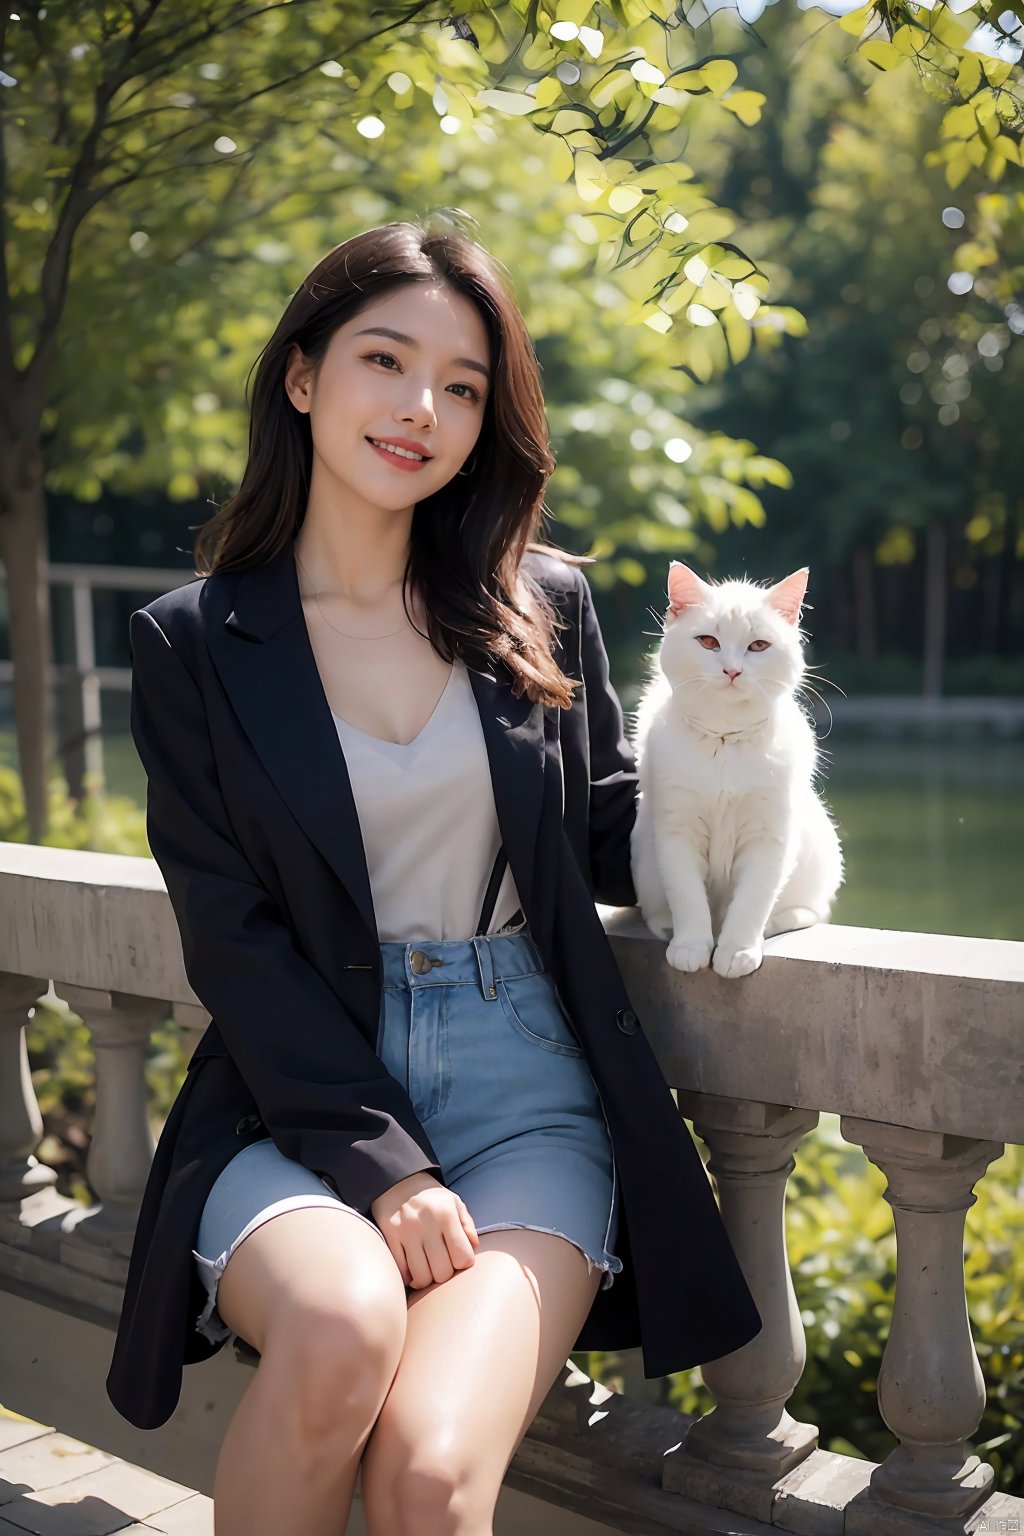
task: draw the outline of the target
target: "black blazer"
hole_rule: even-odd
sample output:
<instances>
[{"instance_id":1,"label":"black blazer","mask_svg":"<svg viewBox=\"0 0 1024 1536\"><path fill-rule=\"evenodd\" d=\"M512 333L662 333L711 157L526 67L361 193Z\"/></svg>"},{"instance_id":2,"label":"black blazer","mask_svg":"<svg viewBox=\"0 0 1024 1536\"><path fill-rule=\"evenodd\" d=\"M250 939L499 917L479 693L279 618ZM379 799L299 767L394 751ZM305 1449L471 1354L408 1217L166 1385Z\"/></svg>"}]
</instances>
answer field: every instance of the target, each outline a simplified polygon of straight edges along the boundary
<instances>
[{"instance_id":1,"label":"black blazer","mask_svg":"<svg viewBox=\"0 0 1024 1536\"><path fill-rule=\"evenodd\" d=\"M331 1180L344 1199L366 1214L376 1197L414 1171L445 1177L407 1094L375 1054L382 976L369 878L346 763L308 638L290 541L262 567L194 580L132 612L131 732L148 777L147 835L177 918L188 981L211 1017L161 1133L142 1201L106 1390L117 1411L140 1428L163 1425L179 1401L182 1367L218 1351L193 1328L205 1298L192 1256L202 1207L217 1176L240 1147L268 1132L282 1153ZM573 1350L642 1348L646 1376L662 1376L733 1351L760 1331L761 1322L720 1217L708 1177L629 998L594 903L634 905L629 843L636 812L637 773L587 582L576 567L533 551L525 562L570 626L559 634L559 665L584 684L568 711L515 698L504 666L469 671L486 743L500 830L529 928L569 1010L608 1117L622 1188L617 1251L625 1266L609 1290L599 1290Z\"/></svg>"}]
</instances>

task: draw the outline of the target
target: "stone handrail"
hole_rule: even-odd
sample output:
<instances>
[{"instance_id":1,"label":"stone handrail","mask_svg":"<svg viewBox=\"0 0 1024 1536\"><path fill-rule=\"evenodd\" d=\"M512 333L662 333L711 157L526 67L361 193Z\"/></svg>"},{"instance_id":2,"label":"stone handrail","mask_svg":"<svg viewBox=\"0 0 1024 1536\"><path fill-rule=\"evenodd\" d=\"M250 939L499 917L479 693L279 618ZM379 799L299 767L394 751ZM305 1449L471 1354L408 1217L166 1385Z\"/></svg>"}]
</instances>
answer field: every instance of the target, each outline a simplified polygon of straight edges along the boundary
<instances>
[{"instance_id":1,"label":"stone handrail","mask_svg":"<svg viewBox=\"0 0 1024 1536\"><path fill-rule=\"evenodd\" d=\"M824 925L768 941L761 970L739 981L675 972L634 909L600 909L632 998L679 1105L706 1146L724 1217L766 1325L752 1343L702 1369L717 1406L701 1420L671 1415L679 1433L666 1443L666 1411L626 1403L592 1412L609 1394L595 1386L588 1417L549 1398L542 1436L531 1431L510 1468L511 1483L579 1509L580 1455L597 1455L601 1471L587 1470L588 1507L622 1514L632 1508L648 1530L804 1531L814 1536L1024 1529L1024 1500L993 1491L993 1474L969 1444L985 1407L984 1387L966 1308L963 1265L964 1223L975 1185L1007 1143L1024 1143L1024 1102L1016 1066L1024 1011L1024 944ZM193 1045L210 1018L187 985L175 921L158 868L148 859L0 842L0 1308L5 1292L115 1326L138 1205L153 1151L143 1068L152 1029L172 1017ZM892 1321L878 1382L880 1412L899 1444L880 1465L818 1450L816 1426L795 1421L785 1408L804 1370L805 1343L786 1255L783 1204L795 1146L823 1112L837 1114L842 1134L883 1171L895 1220L899 1263ZM55 1174L35 1158L43 1128L28 1072L23 1030L28 1010L50 987L84 1020L96 1048L96 1111L86 1172L101 1201L90 1209L55 1194ZM595 1454L570 1438L607 1413L620 1428ZM553 1472L552 1447L559 1445L565 1479ZM635 1470L635 1499L623 1492L629 1467ZM643 1451L644 1426L663 1452Z\"/></svg>"}]
</instances>

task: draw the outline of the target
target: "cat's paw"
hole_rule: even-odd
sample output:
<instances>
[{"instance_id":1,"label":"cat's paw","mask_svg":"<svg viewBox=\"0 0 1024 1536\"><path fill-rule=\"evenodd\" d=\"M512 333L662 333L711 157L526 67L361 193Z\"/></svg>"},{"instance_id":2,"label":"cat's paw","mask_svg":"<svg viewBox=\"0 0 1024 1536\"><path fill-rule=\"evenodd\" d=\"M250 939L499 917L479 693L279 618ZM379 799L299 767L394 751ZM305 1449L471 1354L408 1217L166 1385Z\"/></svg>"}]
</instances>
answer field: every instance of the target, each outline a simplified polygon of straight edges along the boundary
<instances>
[{"instance_id":1,"label":"cat's paw","mask_svg":"<svg viewBox=\"0 0 1024 1536\"><path fill-rule=\"evenodd\" d=\"M716 973L726 978L732 979L750 974L761 965L763 957L763 948L761 944L735 949L718 944L715 949L712 964Z\"/></svg>"},{"instance_id":2,"label":"cat's paw","mask_svg":"<svg viewBox=\"0 0 1024 1536\"><path fill-rule=\"evenodd\" d=\"M707 967L710 963L712 951L712 943L699 938L695 939L684 935L673 938L666 951L666 958L669 964L680 971L695 972Z\"/></svg>"}]
</instances>

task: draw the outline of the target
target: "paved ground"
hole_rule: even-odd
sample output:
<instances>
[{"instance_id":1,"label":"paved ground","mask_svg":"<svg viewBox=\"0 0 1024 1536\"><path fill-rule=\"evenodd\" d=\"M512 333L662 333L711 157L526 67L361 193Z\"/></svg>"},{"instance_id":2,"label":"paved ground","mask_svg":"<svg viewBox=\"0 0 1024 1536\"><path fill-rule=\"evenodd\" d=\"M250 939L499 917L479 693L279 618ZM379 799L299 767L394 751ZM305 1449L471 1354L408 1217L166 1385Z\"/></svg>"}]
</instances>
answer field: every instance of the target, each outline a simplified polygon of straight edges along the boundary
<instances>
[{"instance_id":1,"label":"paved ground","mask_svg":"<svg viewBox=\"0 0 1024 1536\"><path fill-rule=\"evenodd\" d=\"M107 1536L113 1532L142 1536L213 1536L213 1501L183 1485L167 1480L0 1406L0 1536Z\"/></svg>"}]
</instances>

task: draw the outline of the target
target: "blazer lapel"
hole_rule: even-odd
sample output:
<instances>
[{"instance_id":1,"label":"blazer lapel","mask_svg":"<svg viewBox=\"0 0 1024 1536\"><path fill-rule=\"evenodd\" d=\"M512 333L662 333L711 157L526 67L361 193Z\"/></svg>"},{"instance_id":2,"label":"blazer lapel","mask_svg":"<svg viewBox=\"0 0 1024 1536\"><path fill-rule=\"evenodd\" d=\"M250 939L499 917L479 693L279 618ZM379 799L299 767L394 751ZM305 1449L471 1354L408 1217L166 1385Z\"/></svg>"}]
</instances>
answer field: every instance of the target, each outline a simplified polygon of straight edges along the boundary
<instances>
[{"instance_id":1,"label":"blazer lapel","mask_svg":"<svg viewBox=\"0 0 1024 1536\"><path fill-rule=\"evenodd\" d=\"M302 609L291 539L267 563L238 573L232 609L221 624L213 617L207 634L210 651L228 698L255 750L293 816L348 891L375 942L379 942L367 864L347 763L317 668ZM524 697L516 699L504 668L469 668L469 674L487 751L499 827L525 915L530 919L534 909L535 856L544 790L545 708Z\"/></svg>"}]
</instances>

